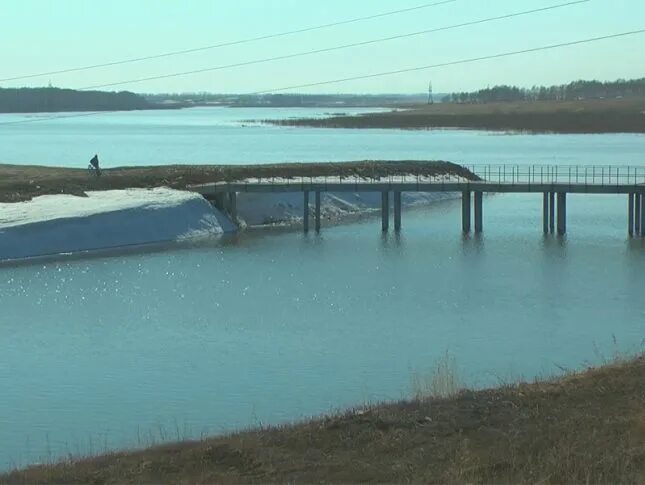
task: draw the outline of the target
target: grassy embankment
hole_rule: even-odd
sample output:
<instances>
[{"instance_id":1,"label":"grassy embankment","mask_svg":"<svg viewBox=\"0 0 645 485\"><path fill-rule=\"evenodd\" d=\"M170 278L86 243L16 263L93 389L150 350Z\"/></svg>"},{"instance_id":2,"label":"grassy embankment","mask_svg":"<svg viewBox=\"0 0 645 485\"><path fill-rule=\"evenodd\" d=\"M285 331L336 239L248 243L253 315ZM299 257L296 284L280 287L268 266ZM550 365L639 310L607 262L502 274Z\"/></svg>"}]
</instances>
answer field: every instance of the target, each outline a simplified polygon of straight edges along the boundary
<instances>
[{"instance_id":1,"label":"grassy embankment","mask_svg":"<svg viewBox=\"0 0 645 485\"><path fill-rule=\"evenodd\" d=\"M321 119L266 120L275 125L338 128L383 128L416 129L447 128L484 129L488 130L565 133L645 133L645 98L621 99L555 102L551 101L465 104L441 103L429 106L408 106L406 110L383 113L375 113L349 117L344 116Z\"/></svg>"},{"instance_id":2,"label":"grassy embankment","mask_svg":"<svg viewBox=\"0 0 645 485\"><path fill-rule=\"evenodd\" d=\"M381 177L400 174L428 175L453 174L469 178L475 178L473 174L461 166L447 162L393 161L362 161L339 163L304 163L261 165L179 165L106 169L101 177L91 177L86 169L57 168L36 166L0 165L0 202L16 202L28 200L39 195L64 193L83 196L85 191L133 188L147 188L165 186L177 189L184 189L190 185L204 183L243 180L249 178L339 176L358 176L366 178Z\"/></svg>"},{"instance_id":3,"label":"grassy embankment","mask_svg":"<svg viewBox=\"0 0 645 485\"><path fill-rule=\"evenodd\" d=\"M36 467L0 476L0 483L153 483L275 482L284 483L342 482L517 483L635 483L645 481L645 358L626 361L548 381L510 385L490 390L458 392L449 397L420 398L356 410L295 425L259 429L201 441L170 444L139 451L115 453L97 457Z\"/></svg>"}]
</instances>

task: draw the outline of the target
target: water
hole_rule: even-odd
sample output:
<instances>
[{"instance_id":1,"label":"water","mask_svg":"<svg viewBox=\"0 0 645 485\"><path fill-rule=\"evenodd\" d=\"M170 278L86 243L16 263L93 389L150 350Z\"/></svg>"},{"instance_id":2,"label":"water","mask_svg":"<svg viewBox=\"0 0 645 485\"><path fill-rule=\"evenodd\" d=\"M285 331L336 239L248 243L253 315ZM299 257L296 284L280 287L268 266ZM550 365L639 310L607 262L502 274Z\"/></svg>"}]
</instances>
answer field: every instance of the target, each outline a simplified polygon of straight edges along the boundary
<instances>
[{"instance_id":1,"label":"water","mask_svg":"<svg viewBox=\"0 0 645 485\"><path fill-rule=\"evenodd\" d=\"M452 202L404 213L402 236L381 236L379 219L325 229L320 236L292 232L244 235L233 241L186 249L0 268L0 469L76 454L147 445L163 440L193 437L264 423L282 423L363 403L404 397L410 394L412 375L426 373L447 351L456 358L463 381L472 386L491 386L503 381L546 375L641 349L645 332L645 249L643 242L626 239L626 197L570 195L567 239L543 238L540 194L491 196L484 201L485 233L482 238L463 239L460 233L460 203ZM243 126L242 119L294 115L294 110L277 111L200 109L177 112L128 113L0 127L0 161L76 165L98 150L106 164L169 163L174 161L253 162L371 158L441 158L474 162L617 163L642 164L645 137L634 135L562 136L507 136L477 132L339 131Z\"/></svg>"},{"instance_id":2,"label":"water","mask_svg":"<svg viewBox=\"0 0 645 485\"><path fill-rule=\"evenodd\" d=\"M72 453L87 453L224 431L261 423L279 423L366 402L400 398L409 394L412 375L426 372L447 351L456 358L465 383L484 387L515 378L549 374L611 357L615 351L636 352L645 336L645 254L642 243L626 240L623 196L569 196L569 235L566 240L542 238L540 196L492 196L485 200L485 236L481 239L461 239L458 202L405 213L403 235L382 237L378 219L325 229L320 237L297 232L245 237L225 245L3 269L0 277L3 310L0 316L0 388L0 466L8 467Z\"/></svg>"},{"instance_id":3,"label":"water","mask_svg":"<svg viewBox=\"0 0 645 485\"><path fill-rule=\"evenodd\" d=\"M320 108L315 109L196 108L184 110L128 112L42 121L32 123L0 125L0 163L55 165L85 168L91 155L98 153L104 167L127 165L155 165L175 163L228 163L232 164L313 161L336 161L374 159L439 159L465 163L540 163L585 164L591 161L598 164L642 164L645 151L645 136L636 134L610 135L511 135L473 131L447 130L419 131L387 130L360 130L284 128L248 123L249 120L318 116L342 112L353 114L373 110ZM39 115L0 115L0 123Z\"/></svg>"}]
</instances>

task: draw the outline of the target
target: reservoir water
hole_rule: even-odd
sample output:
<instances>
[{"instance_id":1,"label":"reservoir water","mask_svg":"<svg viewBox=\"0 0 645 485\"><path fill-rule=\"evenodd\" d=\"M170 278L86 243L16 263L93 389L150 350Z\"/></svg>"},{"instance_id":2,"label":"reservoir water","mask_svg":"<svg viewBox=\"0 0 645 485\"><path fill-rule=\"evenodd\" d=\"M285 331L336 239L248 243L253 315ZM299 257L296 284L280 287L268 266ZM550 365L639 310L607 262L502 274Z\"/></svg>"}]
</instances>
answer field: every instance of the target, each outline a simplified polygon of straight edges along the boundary
<instances>
[{"instance_id":1,"label":"reservoir water","mask_svg":"<svg viewBox=\"0 0 645 485\"><path fill-rule=\"evenodd\" d=\"M645 336L645 245L626 236L627 197L570 195L567 238L543 238L540 195L496 195L484 199L485 234L480 238L461 238L460 205L457 200L403 213L403 234L382 236L378 218L324 229L320 236L297 232L247 233L233 240L145 254L128 254L0 268L0 469L63 457L217 433L260 424L282 423L365 403L409 396L413 375L425 375L446 352L454 357L464 384L479 387L557 373L642 349ZM0 161L59 164L64 160L85 160L93 138L100 137L119 163L171 163L183 151L167 139L186 139L187 161L229 162L374 158L433 158L497 162L514 161L642 164L645 137L632 135L562 136L511 136L455 131L370 133L287 129L237 124L215 127L211 136L205 126L173 128L160 121L155 137L153 124L167 113L129 113L107 117L151 116L141 128L98 126L100 117L61 120L79 125L61 138L53 121L0 128ZM239 141L246 136L263 143L264 149ZM235 156L236 142L248 150ZM83 148L75 152L74 134Z\"/></svg>"},{"instance_id":2,"label":"reservoir water","mask_svg":"<svg viewBox=\"0 0 645 485\"><path fill-rule=\"evenodd\" d=\"M182 110L100 113L96 115L55 119L19 124L2 124L52 115L24 115L0 114L0 163L52 165L85 168L90 158L97 152L104 167L127 165L160 165L174 163L223 163L227 164L359 160L445 160L470 164L479 163L577 164L586 163L621 165L643 163L645 136L637 134L592 135L525 135L455 130L408 131L400 130L356 130L278 127L248 122L252 120L321 116L331 113L358 113L375 109L328 108L308 109L228 108L197 108Z\"/></svg>"}]
</instances>

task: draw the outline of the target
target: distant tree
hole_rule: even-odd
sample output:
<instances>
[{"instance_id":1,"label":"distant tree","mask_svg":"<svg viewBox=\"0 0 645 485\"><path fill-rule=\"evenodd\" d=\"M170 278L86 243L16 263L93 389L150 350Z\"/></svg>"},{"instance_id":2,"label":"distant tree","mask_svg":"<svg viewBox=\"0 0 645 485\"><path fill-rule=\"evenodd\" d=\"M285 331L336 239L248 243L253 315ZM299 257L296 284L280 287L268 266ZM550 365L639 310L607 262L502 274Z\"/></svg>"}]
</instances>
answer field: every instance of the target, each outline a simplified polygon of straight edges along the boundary
<instances>
[{"instance_id":1,"label":"distant tree","mask_svg":"<svg viewBox=\"0 0 645 485\"><path fill-rule=\"evenodd\" d=\"M534 86L529 89L525 89L513 86L502 85L484 89L469 93L454 93L444 97L444 102L467 103L509 102L516 101L553 101L587 99L645 96L645 78L629 80L620 79L612 82L586 81L581 80L572 82L566 85L542 86Z\"/></svg>"}]
</instances>

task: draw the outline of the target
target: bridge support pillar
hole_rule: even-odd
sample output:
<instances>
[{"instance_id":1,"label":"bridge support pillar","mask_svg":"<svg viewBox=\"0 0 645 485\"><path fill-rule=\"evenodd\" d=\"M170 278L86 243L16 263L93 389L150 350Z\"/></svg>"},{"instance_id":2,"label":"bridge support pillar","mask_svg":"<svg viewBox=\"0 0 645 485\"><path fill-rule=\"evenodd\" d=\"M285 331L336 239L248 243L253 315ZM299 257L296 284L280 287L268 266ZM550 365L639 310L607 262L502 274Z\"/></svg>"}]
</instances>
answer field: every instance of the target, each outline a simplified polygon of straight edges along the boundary
<instances>
[{"instance_id":1,"label":"bridge support pillar","mask_svg":"<svg viewBox=\"0 0 645 485\"><path fill-rule=\"evenodd\" d=\"M544 234L548 234L549 232L549 221L549 193L544 191L543 196L543 230Z\"/></svg>"},{"instance_id":2,"label":"bridge support pillar","mask_svg":"<svg viewBox=\"0 0 645 485\"><path fill-rule=\"evenodd\" d=\"M628 197L628 234L630 238L634 236L635 221L634 216L635 194L629 192Z\"/></svg>"},{"instance_id":3,"label":"bridge support pillar","mask_svg":"<svg viewBox=\"0 0 645 485\"><path fill-rule=\"evenodd\" d=\"M555 233L555 193L550 191L549 196L549 231L551 234Z\"/></svg>"},{"instance_id":4,"label":"bridge support pillar","mask_svg":"<svg viewBox=\"0 0 645 485\"><path fill-rule=\"evenodd\" d=\"M303 215L303 228L305 233L309 232L309 191L304 191Z\"/></svg>"},{"instance_id":5,"label":"bridge support pillar","mask_svg":"<svg viewBox=\"0 0 645 485\"><path fill-rule=\"evenodd\" d=\"M321 226L321 192L316 190L315 195L315 228L316 232L320 232Z\"/></svg>"},{"instance_id":6,"label":"bridge support pillar","mask_svg":"<svg viewBox=\"0 0 645 485\"><path fill-rule=\"evenodd\" d=\"M645 194L640 194L640 235L641 237L645 237Z\"/></svg>"},{"instance_id":7,"label":"bridge support pillar","mask_svg":"<svg viewBox=\"0 0 645 485\"><path fill-rule=\"evenodd\" d=\"M557 203L558 207L557 214L557 229L558 235L562 235L566 234L566 199L567 195L566 192L557 192Z\"/></svg>"},{"instance_id":8,"label":"bridge support pillar","mask_svg":"<svg viewBox=\"0 0 645 485\"><path fill-rule=\"evenodd\" d=\"M471 191L463 191L462 194L462 230L464 234L468 234L471 230Z\"/></svg>"},{"instance_id":9,"label":"bridge support pillar","mask_svg":"<svg viewBox=\"0 0 645 485\"><path fill-rule=\"evenodd\" d=\"M401 229L401 212L402 200L400 191L395 191L393 195L394 195L394 227L396 232L399 232Z\"/></svg>"},{"instance_id":10,"label":"bridge support pillar","mask_svg":"<svg viewBox=\"0 0 645 485\"><path fill-rule=\"evenodd\" d=\"M642 229L641 224L641 203L642 195L638 193L634 195L634 233L637 237L642 235L641 230Z\"/></svg>"},{"instance_id":11,"label":"bridge support pillar","mask_svg":"<svg viewBox=\"0 0 645 485\"><path fill-rule=\"evenodd\" d=\"M233 222L237 222L237 193L235 192L229 192L228 195L228 208L229 214Z\"/></svg>"},{"instance_id":12,"label":"bridge support pillar","mask_svg":"<svg viewBox=\"0 0 645 485\"><path fill-rule=\"evenodd\" d=\"M483 232L483 193L479 191L474 191L474 205L475 233L479 233Z\"/></svg>"},{"instance_id":13,"label":"bridge support pillar","mask_svg":"<svg viewBox=\"0 0 645 485\"><path fill-rule=\"evenodd\" d=\"M381 194L382 203L381 207L382 223L382 232L388 232L389 228L389 212L390 207L389 200L389 192L384 190Z\"/></svg>"}]
</instances>

